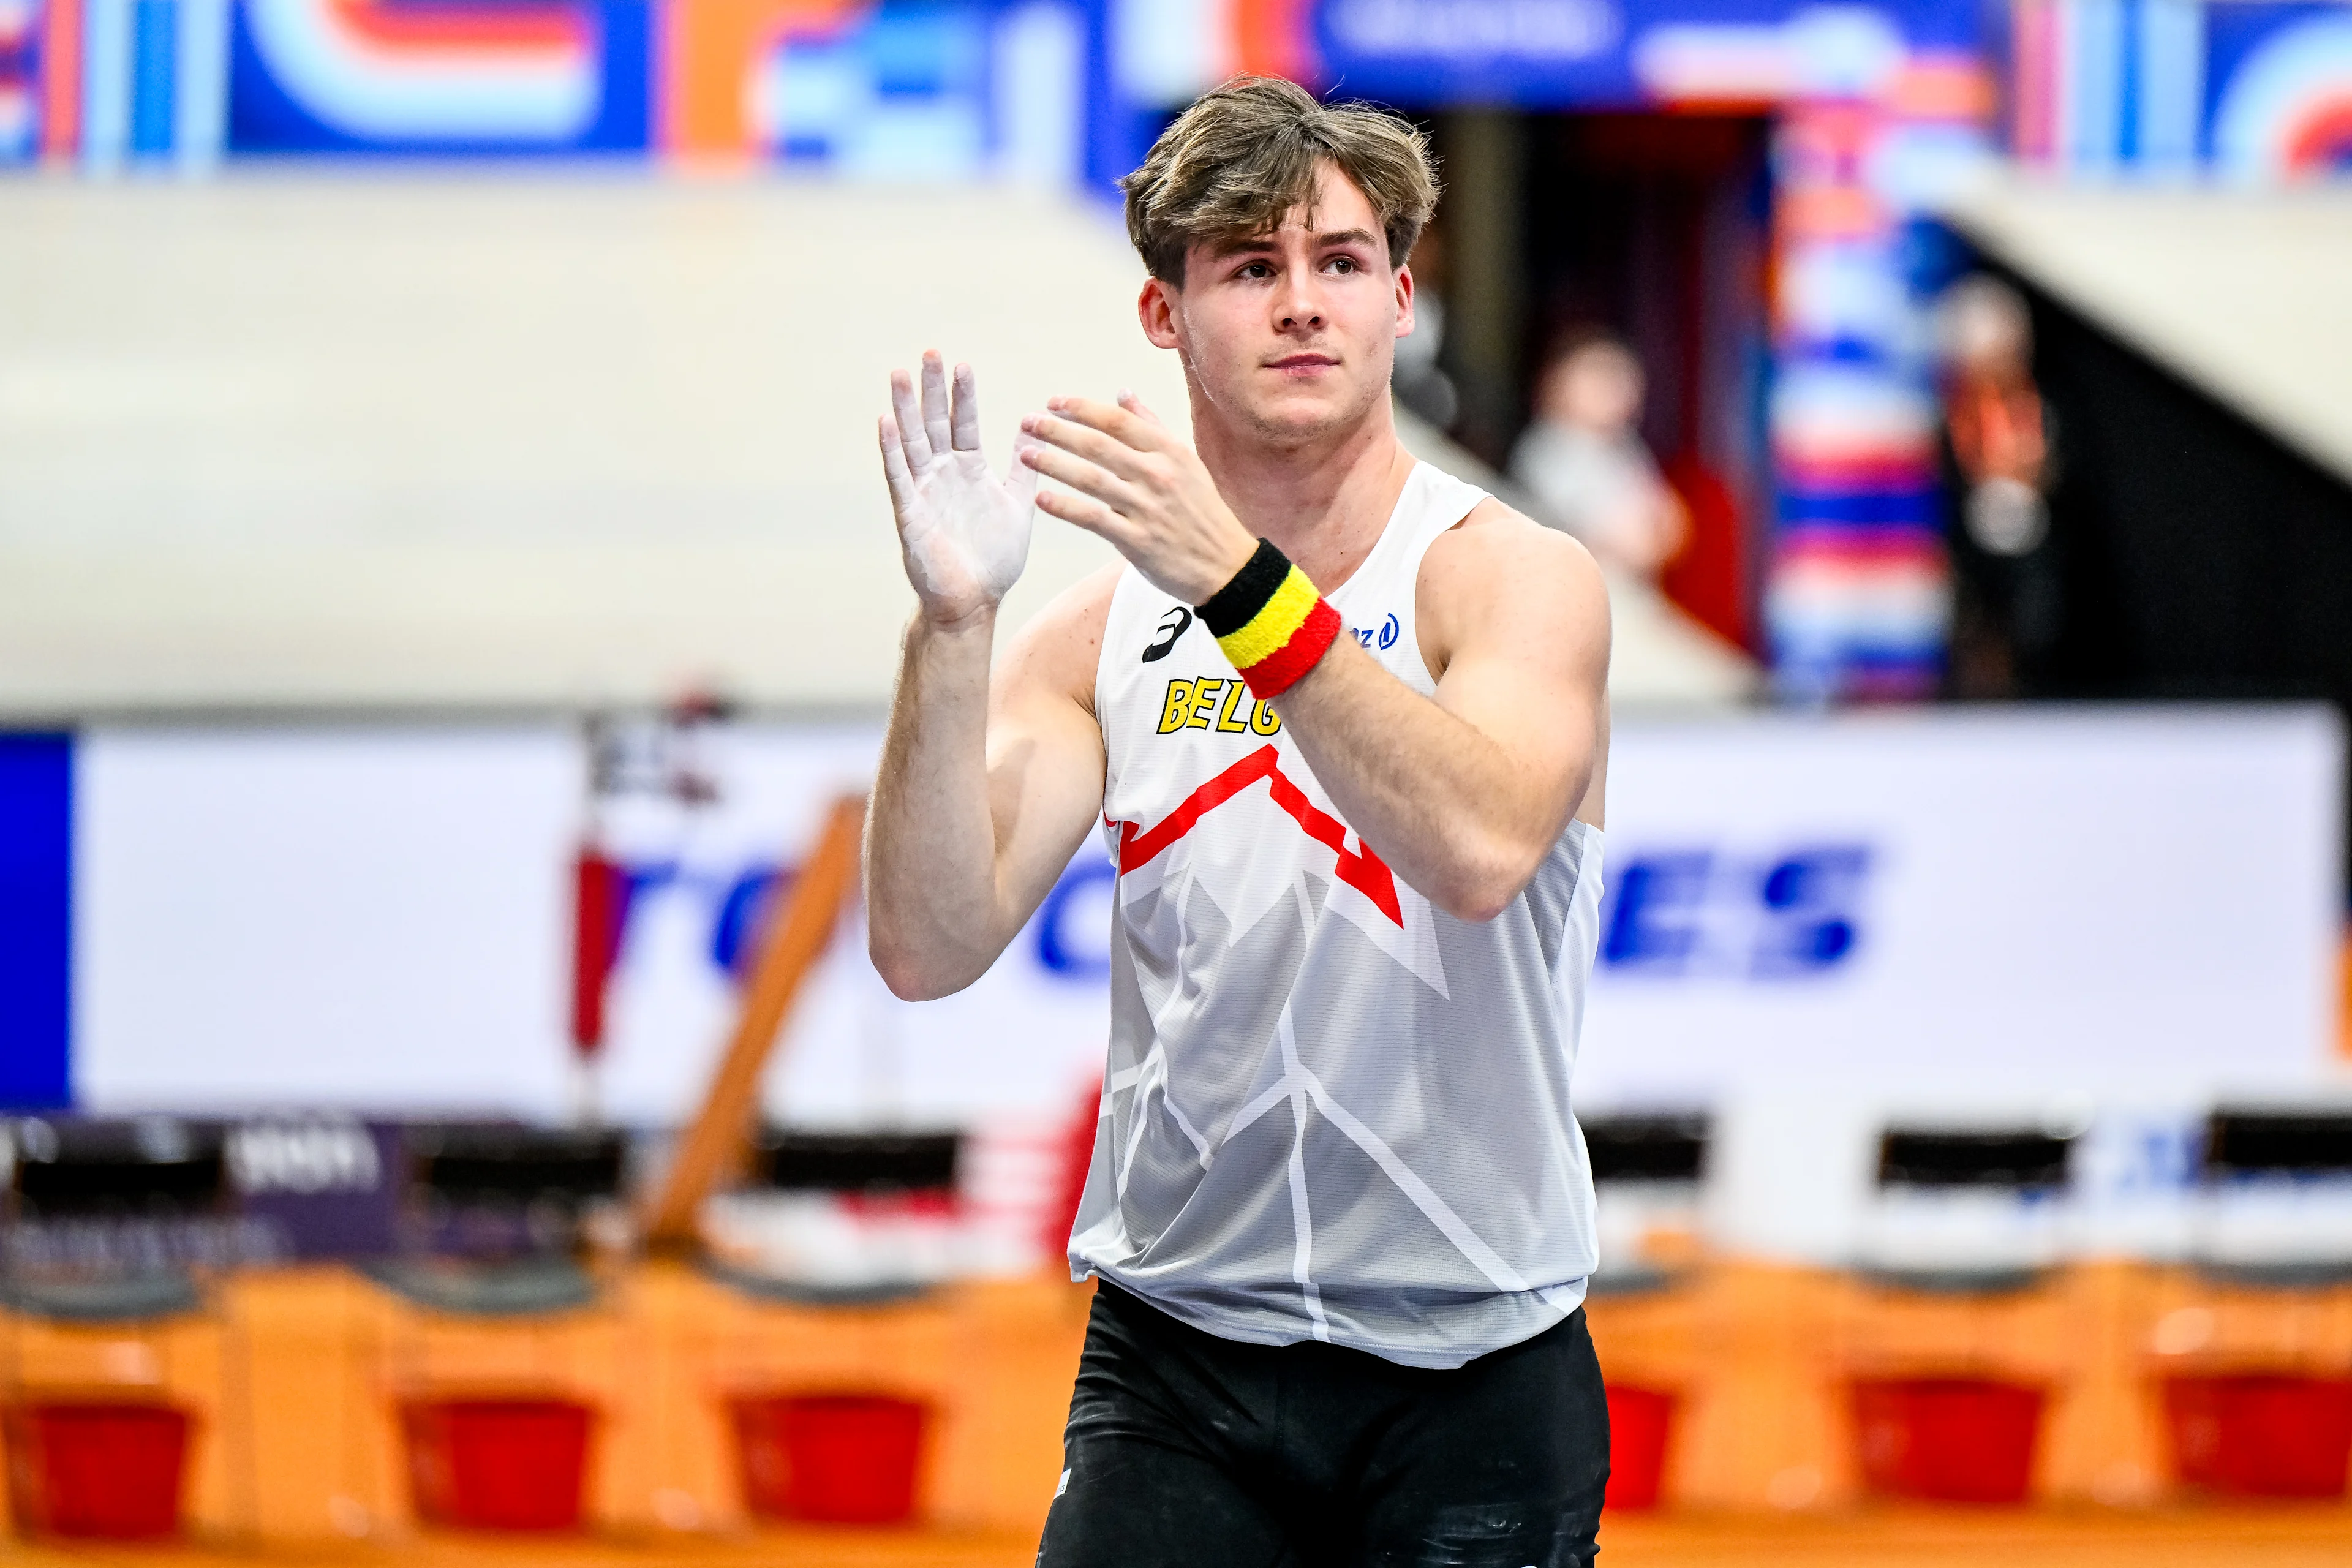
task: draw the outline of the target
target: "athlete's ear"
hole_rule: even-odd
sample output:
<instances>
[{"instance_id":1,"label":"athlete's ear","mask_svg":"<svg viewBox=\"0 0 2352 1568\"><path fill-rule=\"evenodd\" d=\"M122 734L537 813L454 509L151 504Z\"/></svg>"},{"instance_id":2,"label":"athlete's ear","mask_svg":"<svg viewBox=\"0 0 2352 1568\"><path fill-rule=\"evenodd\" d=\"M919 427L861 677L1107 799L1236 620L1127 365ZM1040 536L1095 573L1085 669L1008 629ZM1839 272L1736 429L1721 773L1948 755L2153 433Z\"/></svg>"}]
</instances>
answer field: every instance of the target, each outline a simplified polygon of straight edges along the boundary
<instances>
[{"instance_id":1,"label":"athlete's ear","mask_svg":"<svg viewBox=\"0 0 2352 1568\"><path fill-rule=\"evenodd\" d=\"M1138 302L1139 319L1147 339L1156 346L1164 349L1178 347L1179 338L1175 324L1175 289L1156 276L1146 279Z\"/></svg>"},{"instance_id":2,"label":"athlete's ear","mask_svg":"<svg viewBox=\"0 0 2352 1568\"><path fill-rule=\"evenodd\" d=\"M1415 331L1414 298L1415 283L1408 263L1397 268L1394 276L1398 317L1395 337L1402 339Z\"/></svg>"}]
</instances>

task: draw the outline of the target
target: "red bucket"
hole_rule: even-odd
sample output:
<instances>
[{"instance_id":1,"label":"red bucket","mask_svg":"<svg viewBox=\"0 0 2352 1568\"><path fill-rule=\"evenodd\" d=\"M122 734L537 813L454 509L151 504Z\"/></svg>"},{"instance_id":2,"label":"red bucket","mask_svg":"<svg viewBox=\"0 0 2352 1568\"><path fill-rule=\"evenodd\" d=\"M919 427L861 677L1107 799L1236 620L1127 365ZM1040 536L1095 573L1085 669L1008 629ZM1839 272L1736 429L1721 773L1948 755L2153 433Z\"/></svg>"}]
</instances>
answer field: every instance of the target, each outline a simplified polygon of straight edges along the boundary
<instances>
[{"instance_id":1,"label":"red bucket","mask_svg":"<svg viewBox=\"0 0 2352 1568\"><path fill-rule=\"evenodd\" d=\"M2273 1373L2175 1376L2165 1381L2163 1394L2177 1478L2183 1485L2220 1493L2275 1498L2334 1499L2344 1496L2352 1458L2352 1378Z\"/></svg>"},{"instance_id":2,"label":"red bucket","mask_svg":"<svg viewBox=\"0 0 2352 1568\"><path fill-rule=\"evenodd\" d=\"M1643 1387L1610 1384L1606 1389L1610 1429L1611 1468L1604 1498L1604 1509L1620 1510L1645 1510L1657 1507L1676 1399L1673 1393Z\"/></svg>"},{"instance_id":3,"label":"red bucket","mask_svg":"<svg viewBox=\"0 0 2352 1568\"><path fill-rule=\"evenodd\" d=\"M913 1517L928 1407L918 1402L879 1394L740 1397L730 1403L745 1500L751 1513L766 1519L868 1524L900 1523Z\"/></svg>"},{"instance_id":4,"label":"red bucket","mask_svg":"<svg viewBox=\"0 0 2352 1568\"><path fill-rule=\"evenodd\" d=\"M2040 1387L1990 1379L1957 1377L1921 1378L1857 1380L1853 1387L1856 1436L1864 1483L1873 1492L1894 1497L1975 1503L2012 1504L2026 1500L2045 1394Z\"/></svg>"},{"instance_id":5,"label":"red bucket","mask_svg":"<svg viewBox=\"0 0 2352 1568\"><path fill-rule=\"evenodd\" d=\"M572 1531L581 1525L588 1447L595 1411L578 1402L550 1398L456 1398L409 1402L402 1406L415 1507L421 1522L442 1527L502 1531Z\"/></svg>"},{"instance_id":6,"label":"red bucket","mask_svg":"<svg viewBox=\"0 0 2352 1568\"><path fill-rule=\"evenodd\" d=\"M10 1500L19 1528L28 1533L72 1537L137 1539L171 1536L181 1529L181 1500L192 1419L186 1412L163 1403L126 1402L16 1404L0 1414L8 1450Z\"/></svg>"}]
</instances>

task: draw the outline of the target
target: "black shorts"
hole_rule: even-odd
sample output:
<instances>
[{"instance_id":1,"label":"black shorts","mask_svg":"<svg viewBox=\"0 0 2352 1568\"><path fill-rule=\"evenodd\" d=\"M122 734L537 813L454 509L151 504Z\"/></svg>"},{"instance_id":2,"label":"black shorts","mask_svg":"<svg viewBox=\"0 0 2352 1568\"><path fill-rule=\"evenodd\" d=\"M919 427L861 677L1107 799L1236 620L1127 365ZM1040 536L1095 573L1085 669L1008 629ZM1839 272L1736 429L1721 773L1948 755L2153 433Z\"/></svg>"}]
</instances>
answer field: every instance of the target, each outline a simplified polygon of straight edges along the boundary
<instances>
[{"instance_id":1,"label":"black shorts","mask_svg":"<svg viewBox=\"0 0 2352 1568\"><path fill-rule=\"evenodd\" d=\"M1044 1532L1039 1568L1285 1568L1345 1564L1400 1568L1583 1568L1591 1562L1610 1458L1606 1397L1582 1310L1532 1339L1449 1370L1408 1369L1360 1351L1314 1342L1275 1348L1230 1342L1185 1324L1106 1282L1094 1300L1065 1439L1065 1473Z\"/></svg>"}]
</instances>

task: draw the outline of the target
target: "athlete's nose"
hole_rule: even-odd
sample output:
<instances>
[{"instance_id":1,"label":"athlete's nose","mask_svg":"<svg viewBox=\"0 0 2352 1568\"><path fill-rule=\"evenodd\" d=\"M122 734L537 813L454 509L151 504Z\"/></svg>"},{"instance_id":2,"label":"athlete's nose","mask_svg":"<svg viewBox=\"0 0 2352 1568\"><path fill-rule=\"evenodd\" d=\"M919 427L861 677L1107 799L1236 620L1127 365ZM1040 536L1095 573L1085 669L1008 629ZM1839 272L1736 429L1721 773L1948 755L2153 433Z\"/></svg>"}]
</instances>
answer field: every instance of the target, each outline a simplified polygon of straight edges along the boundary
<instances>
[{"instance_id":1,"label":"athlete's nose","mask_svg":"<svg viewBox=\"0 0 2352 1568\"><path fill-rule=\"evenodd\" d=\"M1325 316L1318 292L1309 282L1293 282L1278 306L1277 330L1286 331L1320 330L1325 324Z\"/></svg>"}]
</instances>

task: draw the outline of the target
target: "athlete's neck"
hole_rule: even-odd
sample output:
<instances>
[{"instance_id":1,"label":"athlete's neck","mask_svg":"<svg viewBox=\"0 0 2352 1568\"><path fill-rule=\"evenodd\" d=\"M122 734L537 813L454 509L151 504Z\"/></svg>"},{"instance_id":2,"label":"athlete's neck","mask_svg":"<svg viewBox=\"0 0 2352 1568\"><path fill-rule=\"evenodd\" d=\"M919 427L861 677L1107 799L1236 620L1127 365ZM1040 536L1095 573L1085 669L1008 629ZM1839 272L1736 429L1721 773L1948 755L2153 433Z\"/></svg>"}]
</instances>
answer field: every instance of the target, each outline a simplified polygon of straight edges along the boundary
<instances>
[{"instance_id":1,"label":"athlete's neck","mask_svg":"<svg viewBox=\"0 0 2352 1568\"><path fill-rule=\"evenodd\" d=\"M1195 447L1225 500L1250 531L1273 542L1324 593L1337 591L1370 553L1392 512L1415 461L1397 439L1390 400L1383 395L1354 424L1301 445L1274 444L1258 432L1236 428L1194 388L1190 401Z\"/></svg>"}]
</instances>

